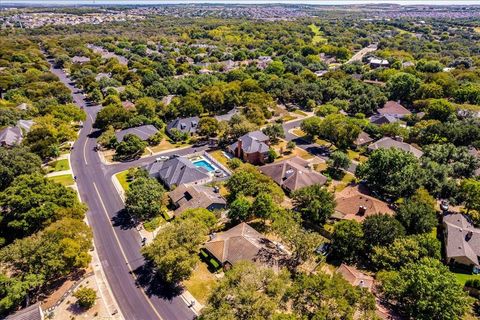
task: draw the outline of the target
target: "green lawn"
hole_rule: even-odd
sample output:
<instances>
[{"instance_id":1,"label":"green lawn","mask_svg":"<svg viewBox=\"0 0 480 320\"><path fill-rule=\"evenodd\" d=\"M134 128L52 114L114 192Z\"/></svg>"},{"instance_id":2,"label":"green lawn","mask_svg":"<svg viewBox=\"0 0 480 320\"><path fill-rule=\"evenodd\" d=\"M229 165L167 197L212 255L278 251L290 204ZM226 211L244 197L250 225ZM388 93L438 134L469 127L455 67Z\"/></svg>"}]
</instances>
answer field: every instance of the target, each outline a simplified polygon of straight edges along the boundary
<instances>
[{"instance_id":1,"label":"green lawn","mask_svg":"<svg viewBox=\"0 0 480 320\"><path fill-rule=\"evenodd\" d=\"M480 275L469 274L459 273L453 272L454 275L461 284L463 285L465 284L467 280L472 279L480 279Z\"/></svg>"},{"instance_id":2,"label":"green lawn","mask_svg":"<svg viewBox=\"0 0 480 320\"><path fill-rule=\"evenodd\" d=\"M308 116L308 114L300 110L297 110L293 111L293 112L301 116Z\"/></svg>"},{"instance_id":3,"label":"green lawn","mask_svg":"<svg viewBox=\"0 0 480 320\"><path fill-rule=\"evenodd\" d=\"M127 191L129 188L129 183L127 180L128 169L115 175L117 179L121 185L124 191Z\"/></svg>"},{"instance_id":4,"label":"green lawn","mask_svg":"<svg viewBox=\"0 0 480 320\"><path fill-rule=\"evenodd\" d=\"M322 32L320 31L319 27L314 24L309 25L309 26L314 35L312 39L312 44L314 45L325 44L327 41L327 39L322 36Z\"/></svg>"},{"instance_id":5,"label":"green lawn","mask_svg":"<svg viewBox=\"0 0 480 320\"><path fill-rule=\"evenodd\" d=\"M214 159L227 168L229 167L228 164L229 159L224 155L222 150L216 150L208 153L214 158Z\"/></svg>"},{"instance_id":6,"label":"green lawn","mask_svg":"<svg viewBox=\"0 0 480 320\"><path fill-rule=\"evenodd\" d=\"M50 174L50 172L55 172L68 170L70 169L68 159L61 159L63 160L59 160L51 162L48 166L47 170Z\"/></svg>"},{"instance_id":7,"label":"green lawn","mask_svg":"<svg viewBox=\"0 0 480 320\"><path fill-rule=\"evenodd\" d=\"M47 178L57 183L61 184L65 186L69 186L74 184L74 180L71 174L68 174L64 175L60 175Z\"/></svg>"},{"instance_id":8,"label":"green lawn","mask_svg":"<svg viewBox=\"0 0 480 320\"><path fill-rule=\"evenodd\" d=\"M201 304L205 304L210 293L214 287L216 279L212 273L208 269L207 264L203 262L199 262L191 277L183 283L187 289Z\"/></svg>"},{"instance_id":9,"label":"green lawn","mask_svg":"<svg viewBox=\"0 0 480 320\"><path fill-rule=\"evenodd\" d=\"M152 232L165 222L165 220L162 216L158 216L152 219L143 223L143 227L144 227L146 231Z\"/></svg>"},{"instance_id":10,"label":"green lawn","mask_svg":"<svg viewBox=\"0 0 480 320\"><path fill-rule=\"evenodd\" d=\"M362 155L359 152L349 149L347 150L347 154L350 160L354 160L359 162L362 163L368 160L368 158Z\"/></svg>"}]
</instances>

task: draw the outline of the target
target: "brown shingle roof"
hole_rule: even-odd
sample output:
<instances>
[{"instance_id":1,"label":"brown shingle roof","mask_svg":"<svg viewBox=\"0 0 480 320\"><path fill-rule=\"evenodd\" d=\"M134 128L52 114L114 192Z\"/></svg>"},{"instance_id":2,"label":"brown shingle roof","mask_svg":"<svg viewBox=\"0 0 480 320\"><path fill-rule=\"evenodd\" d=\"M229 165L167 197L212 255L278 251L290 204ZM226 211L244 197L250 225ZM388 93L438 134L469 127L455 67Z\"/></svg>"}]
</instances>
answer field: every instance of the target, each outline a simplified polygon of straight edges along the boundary
<instances>
[{"instance_id":1,"label":"brown shingle roof","mask_svg":"<svg viewBox=\"0 0 480 320\"><path fill-rule=\"evenodd\" d=\"M318 184L322 185L326 183L327 178L321 174L313 170L308 167L308 161L307 161L297 156L295 157L260 167L260 171L264 174L270 177L278 184L289 191L294 191L314 184Z\"/></svg>"},{"instance_id":2,"label":"brown shingle roof","mask_svg":"<svg viewBox=\"0 0 480 320\"><path fill-rule=\"evenodd\" d=\"M240 261L257 261L260 257L262 251L270 241L261 234L245 223L242 223L224 232L217 235L211 240L204 244L204 248L208 250L216 259L222 263L228 262L232 265Z\"/></svg>"},{"instance_id":3,"label":"brown shingle roof","mask_svg":"<svg viewBox=\"0 0 480 320\"><path fill-rule=\"evenodd\" d=\"M384 115L386 114L391 115L403 116L412 114L411 113L411 112L400 104L400 103L393 101L387 101L384 106L384 107L377 110L378 113Z\"/></svg>"},{"instance_id":4,"label":"brown shingle roof","mask_svg":"<svg viewBox=\"0 0 480 320\"><path fill-rule=\"evenodd\" d=\"M332 218L362 221L369 216L382 213L386 214L393 215L394 211L384 202L368 195L360 192L357 187L348 187L341 192L337 194L335 212Z\"/></svg>"},{"instance_id":5,"label":"brown shingle roof","mask_svg":"<svg viewBox=\"0 0 480 320\"><path fill-rule=\"evenodd\" d=\"M370 135L369 136L366 132L362 131L358 136L356 140L354 141L354 145L359 146L361 146L369 143L373 141L373 140Z\"/></svg>"},{"instance_id":6,"label":"brown shingle roof","mask_svg":"<svg viewBox=\"0 0 480 320\"><path fill-rule=\"evenodd\" d=\"M175 211L175 216L183 212L188 209L195 208L207 208L212 205L216 204L220 206L225 206L226 202L224 198L218 193L214 192L213 188L202 186L187 186L183 184L179 186L168 194L173 203L178 207Z\"/></svg>"},{"instance_id":7,"label":"brown shingle roof","mask_svg":"<svg viewBox=\"0 0 480 320\"><path fill-rule=\"evenodd\" d=\"M339 268L337 268L336 273L339 274L348 282L353 286L357 286L368 289L371 292L374 282L374 278L363 273L354 267L353 266L349 266L345 264L341 264Z\"/></svg>"}]
</instances>

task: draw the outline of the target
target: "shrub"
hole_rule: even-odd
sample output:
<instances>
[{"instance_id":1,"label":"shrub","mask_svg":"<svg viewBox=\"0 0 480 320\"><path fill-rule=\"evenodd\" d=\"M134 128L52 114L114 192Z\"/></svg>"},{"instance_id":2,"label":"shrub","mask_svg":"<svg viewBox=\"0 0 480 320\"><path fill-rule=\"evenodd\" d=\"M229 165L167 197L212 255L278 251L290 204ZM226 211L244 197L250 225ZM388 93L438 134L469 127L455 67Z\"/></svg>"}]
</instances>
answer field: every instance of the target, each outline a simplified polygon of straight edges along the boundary
<instances>
[{"instance_id":1,"label":"shrub","mask_svg":"<svg viewBox=\"0 0 480 320\"><path fill-rule=\"evenodd\" d=\"M77 298L77 303L78 303L80 307L88 309L92 307L94 305L96 298L96 291L90 288L80 288L74 293L74 297Z\"/></svg>"}]
</instances>

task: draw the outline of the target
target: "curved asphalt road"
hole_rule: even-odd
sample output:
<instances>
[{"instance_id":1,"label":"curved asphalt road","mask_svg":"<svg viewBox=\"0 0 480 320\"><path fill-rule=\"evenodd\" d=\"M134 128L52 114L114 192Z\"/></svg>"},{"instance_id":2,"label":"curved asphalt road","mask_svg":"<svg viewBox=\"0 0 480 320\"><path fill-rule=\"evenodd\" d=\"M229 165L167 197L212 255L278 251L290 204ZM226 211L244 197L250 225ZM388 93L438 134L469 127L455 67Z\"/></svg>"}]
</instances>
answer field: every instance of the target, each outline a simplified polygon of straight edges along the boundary
<instances>
[{"instance_id":1,"label":"curved asphalt road","mask_svg":"<svg viewBox=\"0 0 480 320\"><path fill-rule=\"evenodd\" d=\"M178 295L168 298L161 298L156 295L147 295L142 287L138 286L136 270L140 269L144 264L144 260L140 252L141 246L141 239L139 233L133 228L124 228L114 225L115 216L125 207L111 180L112 175L116 170L108 170L94 150L96 143L96 138L88 136L94 131L92 125L100 106L88 106L82 94L76 93L76 89L71 85L69 80L63 71L52 67L51 71L72 91L74 102L85 110L87 114L87 118L71 153L71 161L72 169L77 178L78 187L81 198L89 207L87 214L88 221L93 230L95 244L108 282L122 313L126 320L152 320L156 319L169 320L179 320L192 319L196 316L188 307L183 299ZM151 161L151 157L132 163L127 163L128 167ZM167 291L165 295L172 294ZM159 288L148 288L155 290Z\"/></svg>"}]
</instances>

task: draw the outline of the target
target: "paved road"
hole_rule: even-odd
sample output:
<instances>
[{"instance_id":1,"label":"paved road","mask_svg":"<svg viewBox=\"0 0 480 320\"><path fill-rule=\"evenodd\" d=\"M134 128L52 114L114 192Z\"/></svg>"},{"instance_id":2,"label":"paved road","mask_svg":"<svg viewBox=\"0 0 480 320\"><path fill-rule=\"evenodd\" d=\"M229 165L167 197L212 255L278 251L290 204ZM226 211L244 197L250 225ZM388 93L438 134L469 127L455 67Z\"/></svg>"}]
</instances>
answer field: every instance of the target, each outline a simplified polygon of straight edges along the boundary
<instances>
[{"instance_id":1,"label":"paved road","mask_svg":"<svg viewBox=\"0 0 480 320\"><path fill-rule=\"evenodd\" d=\"M358 52L352 56L352 58L348 60L345 64L351 63L357 61L362 61L363 58L366 54L377 50L377 48L378 48L376 44L372 44L372 45L366 47L362 49Z\"/></svg>"},{"instance_id":2,"label":"paved road","mask_svg":"<svg viewBox=\"0 0 480 320\"><path fill-rule=\"evenodd\" d=\"M128 320L179 319L193 319L195 315L187 306L183 299L177 295L172 296L172 290L156 287L149 287L144 290L139 284L151 273L141 272L144 261L140 252L141 244L140 236L135 229L118 225L118 214L124 208L123 203L113 185L111 178L112 172L101 161L94 149L96 142L95 133L92 124L100 107L96 106L88 106L82 94L78 94L62 70L52 68L51 70L72 91L74 102L87 111L87 119L71 154L72 169L77 178L77 182L81 198L89 207L87 214L88 220L93 230L95 244L109 284L124 317ZM139 163L150 159L141 159ZM151 294L153 292L160 294Z\"/></svg>"},{"instance_id":3,"label":"paved road","mask_svg":"<svg viewBox=\"0 0 480 320\"><path fill-rule=\"evenodd\" d=\"M295 128L300 126L303 120L304 119L293 121L283 124L285 135L285 140L290 141L294 141L297 147L301 148L314 155L326 161L329 159L328 153L326 148L316 143L313 143L309 141L299 137L289 132L291 130ZM357 164L352 162L347 170L350 173L354 174L357 166Z\"/></svg>"}]
</instances>

